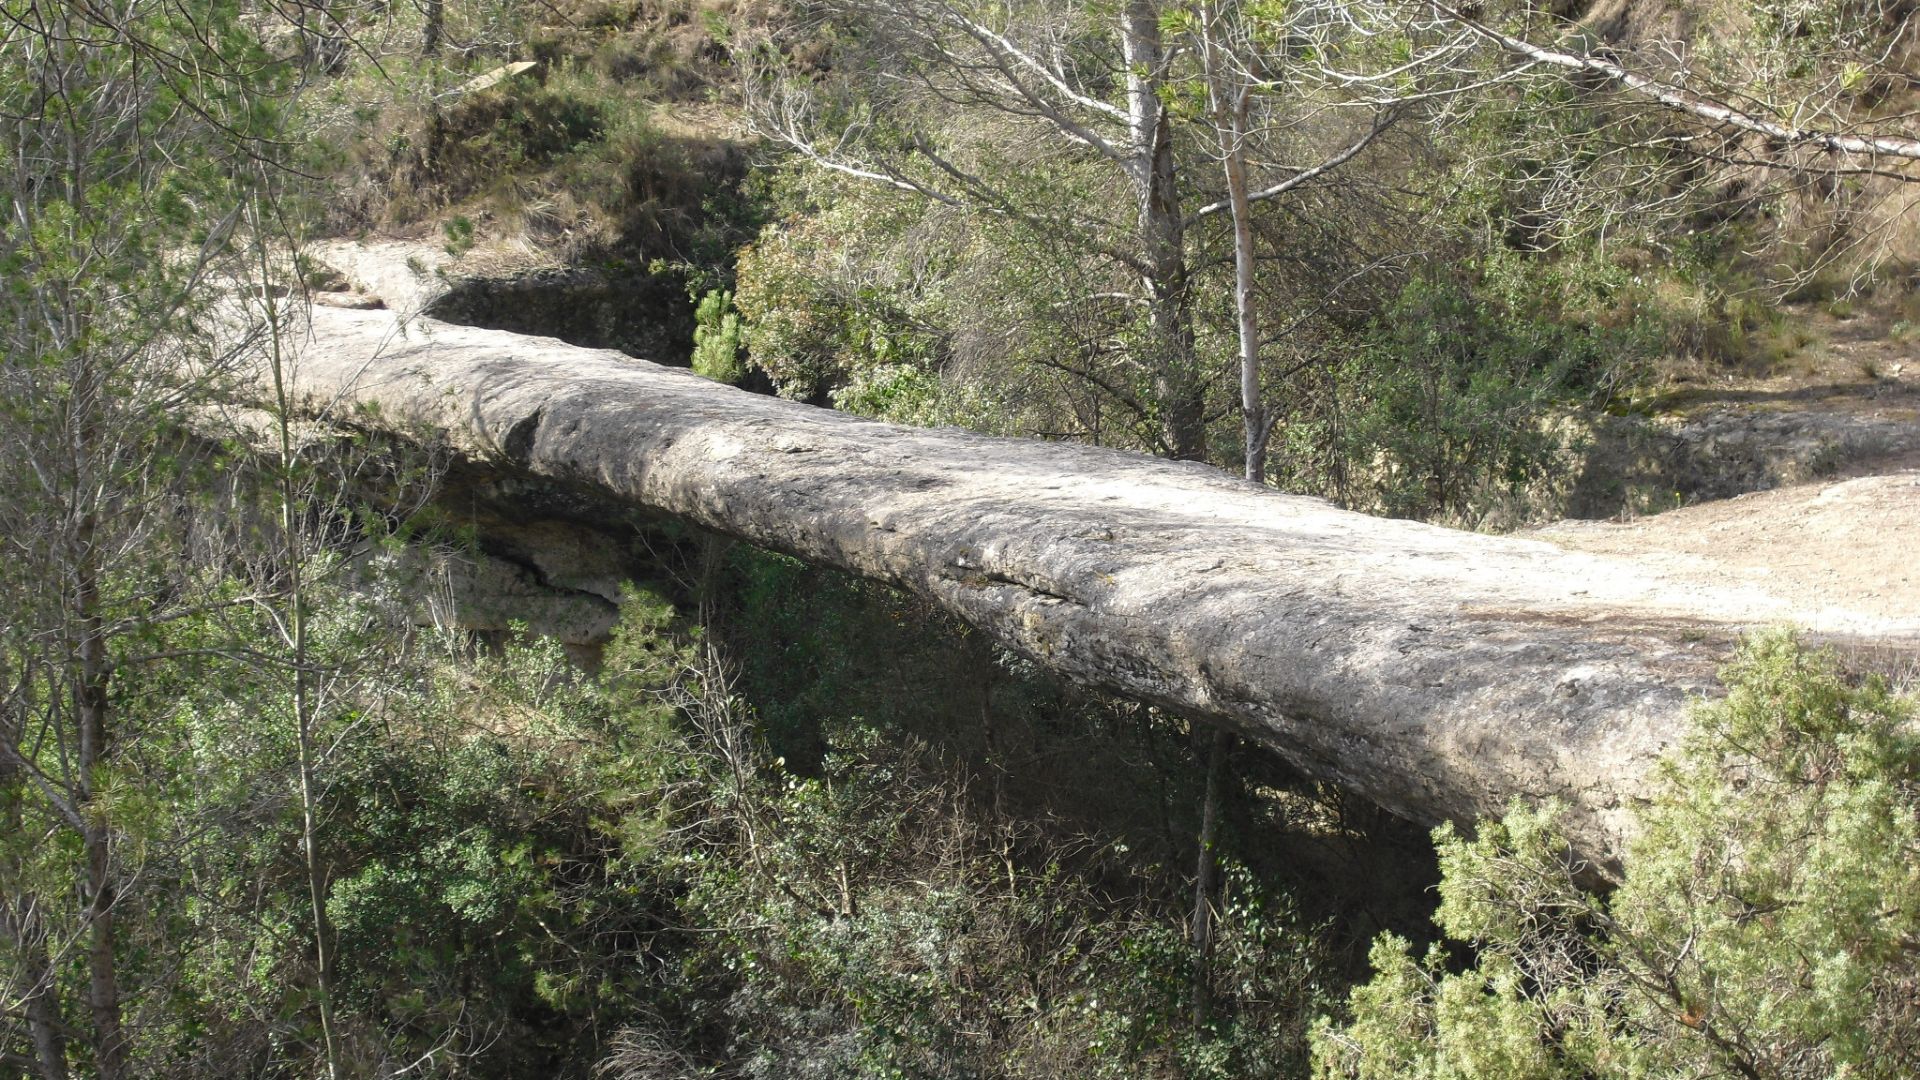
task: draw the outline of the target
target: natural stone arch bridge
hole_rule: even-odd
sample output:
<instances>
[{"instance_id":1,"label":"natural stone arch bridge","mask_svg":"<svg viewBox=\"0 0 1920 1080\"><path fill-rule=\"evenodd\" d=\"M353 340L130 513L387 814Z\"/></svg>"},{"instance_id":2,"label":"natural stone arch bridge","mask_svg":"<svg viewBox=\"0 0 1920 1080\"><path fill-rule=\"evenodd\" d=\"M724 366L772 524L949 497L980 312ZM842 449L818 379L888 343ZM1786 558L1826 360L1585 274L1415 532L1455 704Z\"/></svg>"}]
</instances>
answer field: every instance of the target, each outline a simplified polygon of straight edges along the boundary
<instances>
[{"instance_id":1,"label":"natural stone arch bridge","mask_svg":"<svg viewBox=\"0 0 1920 1080\"><path fill-rule=\"evenodd\" d=\"M592 503L662 512L719 533L917 593L1078 685L1148 701L1270 746L1301 769L1422 822L1496 814L1515 795L1565 800L1570 830L1585 851L1609 863L1618 858L1631 804L1646 791L1653 761L1680 734L1690 698L1714 693L1714 673L1743 629L1788 622L1842 644L1920 654L1920 620L1867 605L1815 605L1753 585L1703 579L1637 559L1588 555L1536 540L1483 535L1341 511L1322 501L1265 490L1204 467L1085 447L895 426L724 387L680 370L540 338L415 319L400 333L393 312L316 306L294 381L308 415L450 446L464 470L540 479ZM1920 477L1898 497L1920 507Z\"/></svg>"}]
</instances>

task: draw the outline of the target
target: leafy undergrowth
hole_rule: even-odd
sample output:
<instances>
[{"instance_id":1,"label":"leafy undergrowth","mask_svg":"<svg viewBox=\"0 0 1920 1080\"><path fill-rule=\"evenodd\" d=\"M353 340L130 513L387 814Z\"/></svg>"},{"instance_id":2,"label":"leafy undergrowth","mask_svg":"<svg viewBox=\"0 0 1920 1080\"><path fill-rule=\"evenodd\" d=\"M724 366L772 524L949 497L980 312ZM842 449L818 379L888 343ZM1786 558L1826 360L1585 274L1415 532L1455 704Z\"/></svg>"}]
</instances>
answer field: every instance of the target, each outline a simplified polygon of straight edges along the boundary
<instances>
[{"instance_id":1,"label":"leafy undergrowth","mask_svg":"<svg viewBox=\"0 0 1920 1080\"><path fill-rule=\"evenodd\" d=\"M328 930L339 937L334 987L341 1055L354 1074L519 1075L655 1077L1210 1077L1481 1078L1913 1076L1920 963L1920 745L1912 700L1780 635L1751 642L1728 672L1729 698L1701 708L1617 892L1591 892L1553 828L1553 808L1519 806L1471 840L1442 829L1439 925L1450 940L1419 958L1400 933L1380 938L1374 980L1353 991L1352 912L1417 886L1299 861L1301 831L1327 832L1260 754L1234 754L1226 774L1212 953L1190 939L1195 822L1204 775L1186 726L1141 707L1077 699L895 595L742 550L681 579L704 582L703 627L653 593L633 593L597 677L573 670L553 643L510 642L496 655L463 655L457 640L421 632L396 654L377 649L323 718ZM138 990L142 1076L310 1074L319 1051L305 1019L312 989L291 738L278 719L286 688L243 666L212 665L189 682L128 688L162 707L142 775L171 794L143 807L141 903L192 884L191 899L139 933L143 948L194 975ZM316 615L316 648L364 650L396 614L341 596ZM34 864L51 853L11 843L10 855ZM1344 841L1387 851L1380 832Z\"/></svg>"}]
</instances>

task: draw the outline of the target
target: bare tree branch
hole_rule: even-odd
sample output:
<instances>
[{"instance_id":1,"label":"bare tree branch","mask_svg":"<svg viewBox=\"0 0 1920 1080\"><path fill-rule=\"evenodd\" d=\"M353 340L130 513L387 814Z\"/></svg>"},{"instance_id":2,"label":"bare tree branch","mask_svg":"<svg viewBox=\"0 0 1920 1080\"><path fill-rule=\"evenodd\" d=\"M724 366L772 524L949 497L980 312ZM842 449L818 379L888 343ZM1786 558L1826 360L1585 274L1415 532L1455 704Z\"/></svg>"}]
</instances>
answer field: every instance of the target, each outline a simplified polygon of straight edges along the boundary
<instances>
[{"instance_id":1,"label":"bare tree branch","mask_svg":"<svg viewBox=\"0 0 1920 1080\"><path fill-rule=\"evenodd\" d=\"M1706 120L1764 136L1791 146L1811 146L1839 154L1894 157L1920 161L1920 139L1896 135L1858 134L1794 126L1774 121L1689 89L1636 73L1613 61L1590 54L1549 49L1495 29L1447 5L1435 2L1434 10L1486 40L1534 63L1597 74L1666 106ZM1920 181L1920 177L1902 177L1912 181Z\"/></svg>"},{"instance_id":2,"label":"bare tree branch","mask_svg":"<svg viewBox=\"0 0 1920 1080\"><path fill-rule=\"evenodd\" d=\"M1389 110L1378 115L1369 130L1338 153L1314 166L1300 170L1285 180L1249 193L1247 197L1249 202L1258 202L1272 199L1309 183L1341 167L1369 146L1393 124L1396 115ZM1224 199L1205 205L1186 218L1189 225L1208 217L1230 209L1230 202Z\"/></svg>"}]
</instances>

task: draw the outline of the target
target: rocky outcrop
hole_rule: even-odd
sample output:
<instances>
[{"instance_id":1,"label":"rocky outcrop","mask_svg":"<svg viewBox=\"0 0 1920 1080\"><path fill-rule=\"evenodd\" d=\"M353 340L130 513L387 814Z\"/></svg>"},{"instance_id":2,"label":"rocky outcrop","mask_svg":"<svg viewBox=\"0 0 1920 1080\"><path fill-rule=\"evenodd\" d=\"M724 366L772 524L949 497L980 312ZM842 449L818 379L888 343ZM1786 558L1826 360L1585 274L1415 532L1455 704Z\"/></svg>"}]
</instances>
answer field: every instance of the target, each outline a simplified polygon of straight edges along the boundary
<instances>
[{"instance_id":1,"label":"rocky outcrop","mask_svg":"<svg viewBox=\"0 0 1920 1080\"><path fill-rule=\"evenodd\" d=\"M1831 394L1827 400L1811 400L1790 408L1729 405L1705 408L1691 414L1659 417L1599 417L1563 502L1566 517L1597 520L1713 501L1867 470L1883 472L1920 459L1920 395L1894 383L1885 390Z\"/></svg>"},{"instance_id":2,"label":"rocky outcrop","mask_svg":"<svg viewBox=\"0 0 1920 1080\"><path fill-rule=\"evenodd\" d=\"M333 242L316 245L309 255L338 273L363 297L375 300L404 318L424 317L463 325L483 325L522 334L557 338L582 346L611 349L683 367L690 359L695 317L685 282L679 275L650 273L643 267L605 268L549 265L531 250L477 249L456 257L443 248L413 240L364 243ZM349 306L338 292L315 297L321 306Z\"/></svg>"},{"instance_id":3,"label":"rocky outcrop","mask_svg":"<svg viewBox=\"0 0 1920 1080\"><path fill-rule=\"evenodd\" d=\"M1619 856L1630 805L1645 792L1652 763L1680 730L1690 696L1712 692L1714 670L1743 628L1788 621L1840 639L1920 650L1920 626L1842 605L1808 606L1749 585L1695 581L1624 559L1356 514L1248 484L1204 467L1081 447L894 426L757 395L623 356L495 331L418 320L399 333L389 312L317 308L295 380L309 414L450 446L467 468L542 478L588 499L664 512L721 533L914 591L1071 680L1224 725L1273 747L1301 768L1418 820L1466 819L1498 811L1513 797L1564 799L1583 849L1604 862Z\"/></svg>"},{"instance_id":4,"label":"rocky outcrop","mask_svg":"<svg viewBox=\"0 0 1920 1080\"><path fill-rule=\"evenodd\" d=\"M592 648L607 641L618 622L618 592L610 597L548 581L534 566L478 551L434 551L408 547L396 552L367 552L360 557L363 580L391 582L408 601L417 624L501 634L517 628L573 646Z\"/></svg>"}]
</instances>

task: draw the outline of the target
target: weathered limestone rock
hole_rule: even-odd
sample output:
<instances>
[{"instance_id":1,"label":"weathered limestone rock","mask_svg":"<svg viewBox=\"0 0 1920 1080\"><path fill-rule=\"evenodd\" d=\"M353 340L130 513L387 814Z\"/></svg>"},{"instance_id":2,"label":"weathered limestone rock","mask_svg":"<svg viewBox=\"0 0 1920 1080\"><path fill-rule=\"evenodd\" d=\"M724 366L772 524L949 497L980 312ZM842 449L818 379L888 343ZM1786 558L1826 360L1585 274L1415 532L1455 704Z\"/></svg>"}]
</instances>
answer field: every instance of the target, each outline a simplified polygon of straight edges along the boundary
<instances>
[{"instance_id":1,"label":"weathered limestone rock","mask_svg":"<svg viewBox=\"0 0 1920 1080\"><path fill-rule=\"evenodd\" d=\"M312 415L450 444L475 467L534 475L611 503L655 509L757 544L918 592L1068 678L1227 726L1273 747L1305 770L1419 820L1464 819L1498 811L1514 796L1565 799L1578 842L1603 862L1618 858L1629 805L1646 790L1650 764L1679 732L1690 695L1711 693L1713 672L1742 628L1787 621L1845 640L1920 650L1920 625L1839 607L1808 607L1749 586L1694 582L1619 558L1570 552L1541 541L1486 536L1344 512L1318 500L1273 493L1203 467L1102 450L899 427L733 390L678 370L514 334L419 321L400 332L387 312L317 308L295 380Z\"/></svg>"},{"instance_id":2,"label":"weathered limestone rock","mask_svg":"<svg viewBox=\"0 0 1920 1080\"><path fill-rule=\"evenodd\" d=\"M571 342L684 365L690 356L694 323L684 281L672 274L653 275L638 269L616 272L593 268L545 265L533 252L493 247L470 251L458 257L435 245L409 241L384 241L366 244L337 241L317 245L309 254L336 272L364 298L364 305L387 307L404 318L424 317L460 324L480 324L524 334L558 337ZM349 306L341 293L322 293L313 301L324 306Z\"/></svg>"},{"instance_id":3,"label":"weathered limestone rock","mask_svg":"<svg viewBox=\"0 0 1920 1080\"><path fill-rule=\"evenodd\" d=\"M410 548L398 552L363 555L367 577L396 582L409 602L416 624L500 633L522 626L532 633L573 646L594 647L608 640L618 621L617 599L544 581L534 566L512 562L479 551L441 552Z\"/></svg>"}]
</instances>

